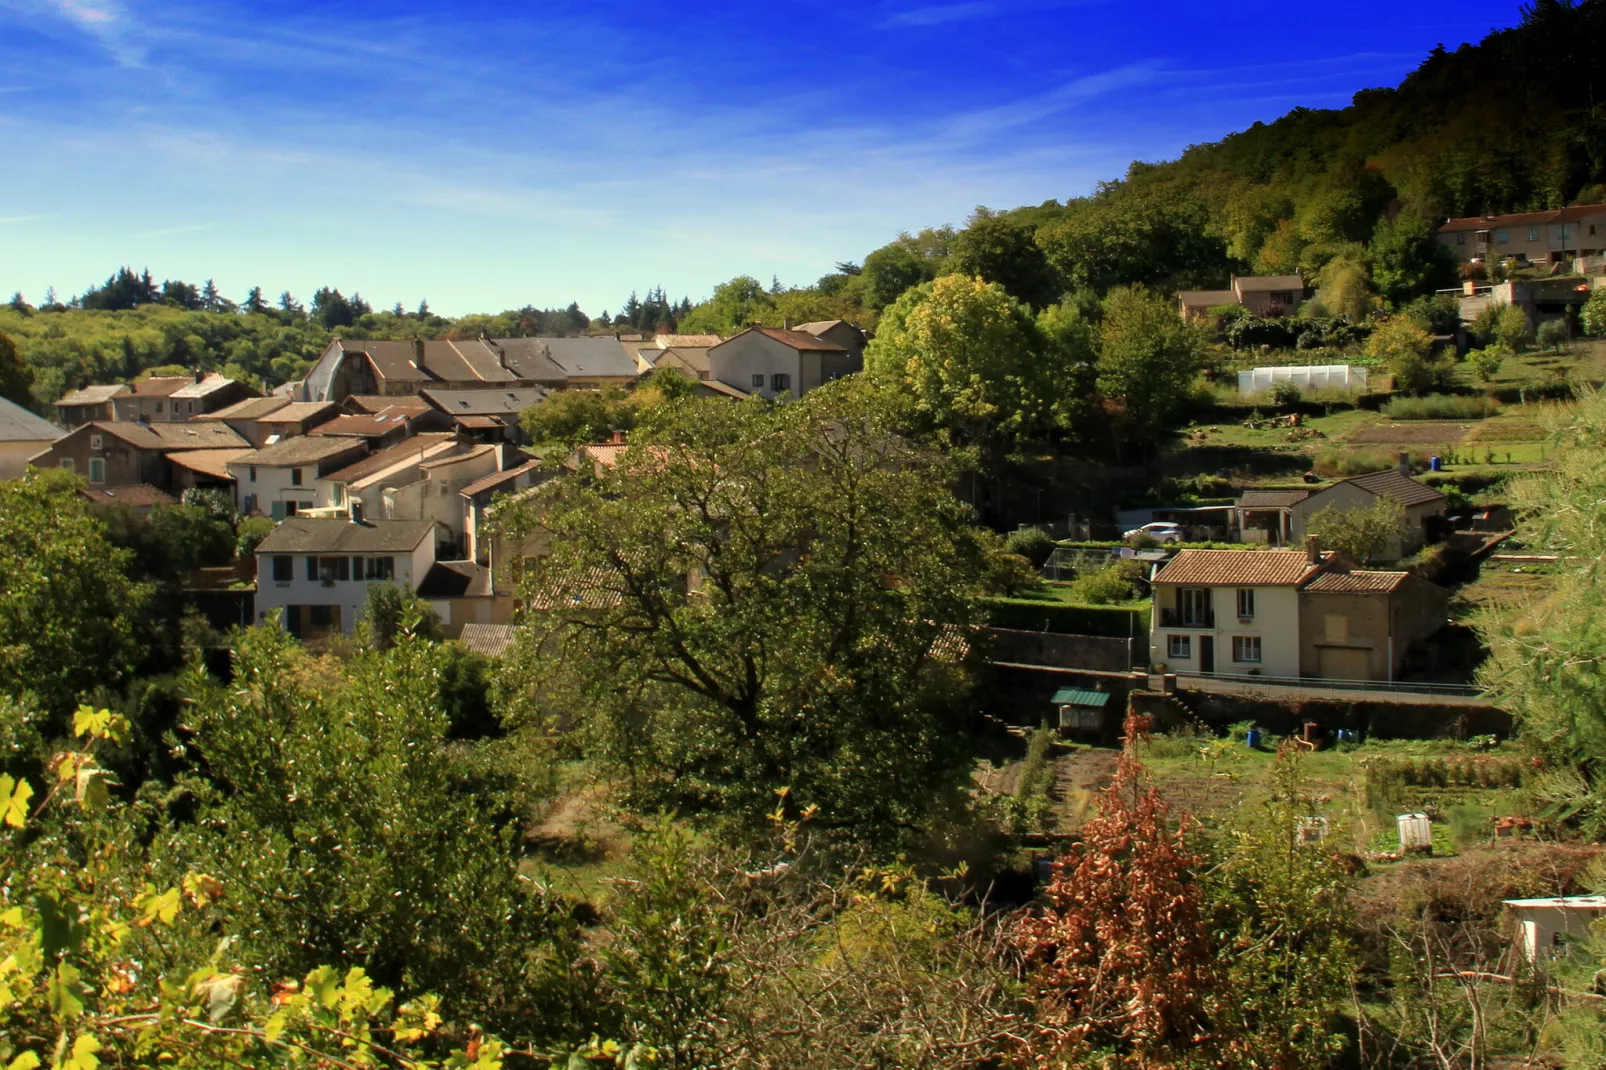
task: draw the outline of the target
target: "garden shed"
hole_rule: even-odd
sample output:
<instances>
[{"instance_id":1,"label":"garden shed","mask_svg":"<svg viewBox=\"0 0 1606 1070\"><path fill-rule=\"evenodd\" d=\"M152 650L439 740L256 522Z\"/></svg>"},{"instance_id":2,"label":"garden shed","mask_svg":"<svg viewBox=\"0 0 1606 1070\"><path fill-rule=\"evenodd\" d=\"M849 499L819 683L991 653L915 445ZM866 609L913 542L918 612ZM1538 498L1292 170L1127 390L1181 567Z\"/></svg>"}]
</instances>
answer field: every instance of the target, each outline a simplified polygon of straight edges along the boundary
<instances>
[{"instance_id":1,"label":"garden shed","mask_svg":"<svg viewBox=\"0 0 1606 1070\"><path fill-rule=\"evenodd\" d=\"M1517 946L1528 962L1538 962L1550 956L1560 937L1586 938L1591 923L1606 916L1606 894L1549 898L1505 900L1505 905L1513 910L1518 921Z\"/></svg>"},{"instance_id":2,"label":"garden shed","mask_svg":"<svg viewBox=\"0 0 1606 1070\"><path fill-rule=\"evenodd\" d=\"M1111 693L1102 691L1067 687L1056 690L1051 702L1059 709L1059 727L1063 730L1092 733L1102 733Z\"/></svg>"}]
</instances>

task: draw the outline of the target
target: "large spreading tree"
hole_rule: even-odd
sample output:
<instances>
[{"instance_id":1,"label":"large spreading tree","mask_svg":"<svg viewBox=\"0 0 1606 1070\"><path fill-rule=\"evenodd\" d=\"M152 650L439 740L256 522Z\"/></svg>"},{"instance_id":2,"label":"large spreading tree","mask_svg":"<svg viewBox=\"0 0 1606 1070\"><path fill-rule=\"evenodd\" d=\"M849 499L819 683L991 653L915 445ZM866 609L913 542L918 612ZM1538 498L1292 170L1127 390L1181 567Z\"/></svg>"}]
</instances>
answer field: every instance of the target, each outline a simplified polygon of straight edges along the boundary
<instances>
[{"instance_id":1,"label":"large spreading tree","mask_svg":"<svg viewBox=\"0 0 1606 1070\"><path fill-rule=\"evenodd\" d=\"M540 534L552 553L532 565L523 583L532 629L511 671L543 675L553 707L582 712L593 753L631 786L639 804L674 805L761 826L772 812L811 816L813 826L883 843L922 831L935 810L955 800L968 770L958 697L983 566L985 541L951 491L945 462L893 434L871 390L845 380L788 405L679 403L658 428L637 436L616 467L549 483L503 514L508 531Z\"/></svg>"}]
</instances>

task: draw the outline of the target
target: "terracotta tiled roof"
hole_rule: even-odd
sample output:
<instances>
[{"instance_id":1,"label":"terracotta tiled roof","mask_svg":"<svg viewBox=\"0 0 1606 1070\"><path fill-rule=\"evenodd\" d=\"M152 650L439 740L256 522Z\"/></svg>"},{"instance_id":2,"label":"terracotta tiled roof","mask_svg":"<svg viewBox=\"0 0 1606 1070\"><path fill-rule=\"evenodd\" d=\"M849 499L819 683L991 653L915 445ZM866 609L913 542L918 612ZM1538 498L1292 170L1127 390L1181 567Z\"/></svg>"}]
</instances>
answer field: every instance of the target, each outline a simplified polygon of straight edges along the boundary
<instances>
[{"instance_id":1,"label":"terracotta tiled roof","mask_svg":"<svg viewBox=\"0 0 1606 1070\"><path fill-rule=\"evenodd\" d=\"M457 448L452 433L430 433L417 435L370 454L348 466L324 476L327 481L338 483L355 483L394 467L410 462L416 464L449 449Z\"/></svg>"},{"instance_id":2,"label":"terracotta tiled roof","mask_svg":"<svg viewBox=\"0 0 1606 1070\"><path fill-rule=\"evenodd\" d=\"M324 417L332 417L338 414L338 408L333 402L296 402L284 406L267 414L257 417L258 422L263 424L292 423L299 423Z\"/></svg>"},{"instance_id":3,"label":"terracotta tiled roof","mask_svg":"<svg viewBox=\"0 0 1606 1070\"><path fill-rule=\"evenodd\" d=\"M344 437L298 437L285 439L242 456L230 463L237 467L244 465L257 465L267 467L296 467L325 462L338 462L342 454L351 454L352 458L360 457L368 449L363 441Z\"/></svg>"},{"instance_id":4,"label":"terracotta tiled roof","mask_svg":"<svg viewBox=\"0 0 1606 1070\"><path fill-rule=\"evenodd\" d=\"M125 383L89 385L62 396L54 404L58 406L78 406L102 404L118 396L122 396L131 393Z\"/></svg>"},{"instance_id":5,"label":"terracotta tiled roof","mask_svg":"<svg viewBox=\"0 0 1606 1070\"><path fill-rule=\"evenodd\" d=\"M239 434L224 424L187 422L146 424L133 421L95 421L92 425L96 430L116 437L136 448L161 451L243 447L249 445Z\"/></svg>"},{"instance_id":6,"label":"terracotta tiled roof","mask_svg":"<svg viewBox=\"0 0 1606 1070\"><path fill-rule=\"evenodd\" d=\"M1192 586L1299 586L1321 571L1322 566L1312 565L1304 551L1278 550L1206 550L1186 549L1178 553L1154 578L1153 583ZM1323 552L1324 563L1333 556L1331 552Z\"/></svg>"},{"instance_id":7,"label":"terracotta tiled roof","mask_svg":"<svg viewBox=\"0 0 1606 1070\"><path fill-rule=\"evenodd\" d=\"M227 448L223 449L202 449L172 452L166 455L169 461L186 469L219 479L232 479L226 468L226 464L254 451L249 448Z\"/></svg>"},{"instance_id":8,"label":"terracotta tiled roof","mask_svg":"<svg viewBox=\"0 0 1606 1070\"><path fill-rule=\"evenodd\" d=\"M1285 276L1240 276L1233 281L1240 292L1259 292L1293 290L1303 290L1305 283L1301 275L1287 275Z\"/></svg>"},{"instance_id":9,"label":"terracotta tiled roof","mask_svg":"<svg viewBox=\"0 0 1606 1070\"><path fill-rule=\"evenodd\" d=\"M1410 574L1402 571L1354 571L1350 572L1329 572L1321 574L1303 589L1309 593L1344 593L1389 592L1399 587Z\"/></svg>"},{"instance_id":10,"label":"terracotta tiled roof","mask_svg":"<svg viewBox=\"0 0 1606 1070\"><path fill-rule=\"evenodd\" d=\"M79 490L82 496L97 504L125 504L138 508L147 508L157 505L174 505L176 500L164 492L147 484L132 485L106 488L91 487Z\"/></svg>"},{"instance_id":11,"label":"terracotta tiled roof","mask_svg":"<svg viewBox=\"0 0 1606 1070\"><path fill-rule=\"evenodd\" d=\"M172 377L152 377L135 381L132 385L132 392L135 396L150 397L167 397L195 384L195 380L189 376L174 376Z\"/></svg>"},{"instance_id":12,"label":"terracotta tiled roof","mask_svg":"<svg viewBox=\"0 0 1606 1070\"><path fill-rule=\"evenodd\" d=\"M464 625L458 642L473 652L489 657L500 657L516 642L518 631L517 625L499 624L468 623Z\"/></svg>"},{"instance_id":13,"label":"terracotta tiled roof","mask_svg":"<svg viewBox=\"0 0 1606 1070\"><path fill-rule=\"evenodd\" d=\"M795 350L804 351L846 352L841 345L821 339L802 331L781 329L762 326L752 326L749 331L762 334ZM730 339L721 344L727 344L735 339Z\"/></svg>"},{"instance_id":14,"label":"terracotta tiled roof","mask_svg":"<svg viewBox=\"0 0 1606 1070\"><path fill-rule=\"evenodd\" d=\"M461 489L459 493L464 497L472 497L479 494L501 488L539 469L541 465L540 460L532 460L520 466L491 474L469 484Z\"/></svg>"},{"instance_id":15,"label":"terracotta tiled roof","mask_svg":"<svg viewBox=\"0 0 1606 1070\"><path fill-rule=\"evenodd\" d=\"M1235 504L1240 508L1284 508L1294 505L1310 496L1311 491L1307 489L1283 489L1267 488L1246 490Z\"/></svg>"},{"instance_id":16,"label":"terracotta tiled roof","mask_svg":"<svg viewBox=\"0 0 1606 1070\"><path fill-rule=\"evenodd\" d=\"M352 395L345 400L360 413L376 413L389 410L415 415L430 410L431 406L423 399L414 395L394 396L372 395Z\"/></svg>"},{"instance_id":17,"label":"terracotta tiled roof","mask_svg":"<svg viewBox=\"0 0 1606 1070\"><path fill-rule=\"evenodd\" d=\"M198 382L191 382L174 392L172 396L176 398L203 398L219 390L235 385L236 381L218 374L209 374Z\"/></svg>"},{"instance_id":18,"label":"terracotta tiled roof","mask_svg":"<svg viewBox=\"0 0 1606 1070\"><path fill-rule=\"evenodd\" d=\"M1394 470L1390 469L1340 481L1340 483L1350 483L1377 496L1389 498L1406 507L1447 499L1444 494Z\"/></svg>"}]
</instances>

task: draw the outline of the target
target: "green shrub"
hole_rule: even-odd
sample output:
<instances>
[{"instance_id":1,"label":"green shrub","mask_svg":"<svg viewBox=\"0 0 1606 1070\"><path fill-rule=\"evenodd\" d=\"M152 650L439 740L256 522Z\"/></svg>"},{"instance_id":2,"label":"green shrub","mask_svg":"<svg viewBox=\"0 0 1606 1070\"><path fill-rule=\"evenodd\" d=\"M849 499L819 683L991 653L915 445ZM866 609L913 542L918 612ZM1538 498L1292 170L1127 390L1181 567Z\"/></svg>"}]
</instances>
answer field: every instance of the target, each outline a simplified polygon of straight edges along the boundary
<instances>
[{"instance_id":1,"label":"green shrub","mask_svg":"<svg viewBox=\"0 0 1606 1070\"><path fill-rule=\"evenodd\" d=\"M1071 592L1074 601L1088 605L1099 606L1128 601L1143 594L1146 589L1147 568L1140 562L1121 559L1096 572L1079 577L1072 586Z\"/></svg>"},{"instance_id":2,"label":"green shrub","mask_svg":"<svg viewBox=\"0 0 1606 1070\"><path fill-rule=\"evenodd\" d=\"M1537 344L1541 347L1557 352L1563 351L1571 341L1571 332L1567 323L1563 320L1554 319L1547 321L1540 325L1536 337Z\"/></svg>"},{"instance_id":3,"label":"green shrub","mask_svg":"<svg viewBox=\"0 0 1606 1070\"><path fill-rule=\"evenodd\" d=\"M1484 348L1471 350L1467 355L1467 361L1481 382L1488 382L1494 379L1505 359L1514 355L1511 351L1499 345L1491 345Z\"/></svg>"},{"instance_id":4,"label":"green shrub","mask_svg":"<svg viewBox=\"0 0 1606 1070\"><path fill-rule=\"evenodd\" d=\"M1526 313L1522 309L1507 305L1500 308L1493 318L1492 338L1498 343L1514 351L1519 351L1533 339L1533 332Z\"/></svg>"},{"instance_id":5,"label":"green shrub","mask_svg":"<svg viewBox=\"0 0 1606 1070\"><path fill-rule=\"evenodd\" d=\"M1005 552L1023 557L1035 567L1041 567L1053 553L1056 544L1050 536L1039 528L1027 527L1010 533L1005 540Z\"/></svg>"},{"instance_id":6,"label":"green shrub","mask_svg":"<svg viewBox=\"0 0 1606 1070\"><path fill-rule=\"evenodd\" d=\"M1122 638L1147 636L1149 612L1147 607L1135 608L1081 605L1014 599L992 598L983 600L992 625L999 628L1060 634L1083 635Z\"/></svg>"},{"instance_id":7,"label":"green shrub","mask_svg":"<svg viewBox=\"0 0 1606 1070\"><path fill-rule=\"evenodd\" d=\"M1345 477L1370 473L1397 467L1398 459L1395 453L1377 450L1352 450L1339 447L1331 447L1316 452L1313 465L1318 474L1327 477ZM1426 471L1427 466L1426 459L1413 453L1410 466L1414 472Z\"/></svg>"},{"instance_id":8,"label":"green shrub","mask_svg":"<svg viewBox=\"0 0 1606 1070\"><path fill-rule=\"evenodd\" d=\"M1453 420L1482 419L1499 413L1499 404L1489 397L1440 394L1431 394L1421 397L1394 396L1379 410L1384 417L1394 420Z\"/></svg>"},{"instance_id":9,"label":"green shrub","mask_svg":"<svg viewBox=\"0 0 1606 1070\"><path fill-rule=\"evenodd\" d=\"M1291 407L1299 404L1303 399L1303 393L1298 385L1288 380L1279 380L1272 385L1269 392L1272 402L1280 407Z\"/></svg>"}]
</instances>

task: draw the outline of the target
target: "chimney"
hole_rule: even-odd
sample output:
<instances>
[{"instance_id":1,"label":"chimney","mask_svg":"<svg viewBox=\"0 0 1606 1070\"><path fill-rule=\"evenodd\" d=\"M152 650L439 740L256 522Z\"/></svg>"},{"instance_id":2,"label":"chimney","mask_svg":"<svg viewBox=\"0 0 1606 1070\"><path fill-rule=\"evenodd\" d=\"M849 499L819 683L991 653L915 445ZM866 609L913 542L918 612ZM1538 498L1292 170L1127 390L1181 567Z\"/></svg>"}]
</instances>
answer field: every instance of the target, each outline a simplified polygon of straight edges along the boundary
<instances>
[{"instance_id":1,"label":"chimney","mask_svg":"<svg viewBox=\"0 0 1606 1070\"><path fill-rule=\"evenodd\" d=\"M791 322L789 318L783 318L783 330L791 331L792 327Z\"/></svg>"},{"instance_id":2,"label":"chimney","mask_svg":"<svg viewBox=\"0 0 1606 1070\"><path fill-rule=\"evenodd\" d=\"M1307 535L1306 540L1306 552L1308 563L1313 566L1320 565L1322 560L1322 554L1319 535Z\"/></svg>"},{"instance_id":3,"label":"chimney","mask_svg":"<svg viewBox=\"0 0 1606 1070\"><path fill-rule=\"evenodd\" d=\"M204 380L205 374L202 370L198 369L194 372L193 381L198 384Z\"/></svg>"},{"instance_id":4,"label":"chimney","mask_svg":"<svg viewBox=\"0 0 1606 1070\"><path fill-rule=\"evenodd\" d=\"M1402 451L1399 455L1399 459L1398 468L1399 474L1408 478L1412 475L1411 456L1410 452L1406 451Z\"/></svg>"},{"instance_id":5,"label":"chimney","mask_svg":"<svg viewBox=\"0 0 1606 1070\"><path fill-rule=\"evenodd\" d=\"M624 430L616 429L611 432L611 444L616 445L621 445L625 444L626 434Z\"/></svg>"},{"instance_id":6,"label":"chimney","mask_svg":"<svg viewBox=\"0 0 1606 1070\"><path fill-rule=\"evenodd\" d=\"M425 343L423 339L419 338L414 338L413 343L415 354L415 361L418 368L422 369L424 365L425 355Z\"/></svg>"}]
</instances>

